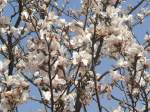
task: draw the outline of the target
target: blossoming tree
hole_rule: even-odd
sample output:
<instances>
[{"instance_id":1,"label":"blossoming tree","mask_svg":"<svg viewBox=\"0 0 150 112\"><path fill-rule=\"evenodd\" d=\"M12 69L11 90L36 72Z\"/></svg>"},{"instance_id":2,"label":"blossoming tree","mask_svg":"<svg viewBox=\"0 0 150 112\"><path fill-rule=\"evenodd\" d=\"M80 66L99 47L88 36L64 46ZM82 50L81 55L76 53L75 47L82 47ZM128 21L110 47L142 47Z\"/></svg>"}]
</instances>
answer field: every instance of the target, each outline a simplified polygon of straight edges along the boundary
<instances>
[{"instance_id":1,"label":"blossoming tree","mask_svg":"<svg viewBox=\"0 0 150 112\"><path fill-rule=\"evenodd\" d=\"M149 70L150 64L148 58L149 58L150 42L150 36L148 32L146 33L145 37L140 37L145 39L144 43L139 42L132 31L135 26L144 22L144 18L150 16L150 0L140 0L133 6L126 8L121 7L123 3L127 4L129 0L0 0L0 99L1 111L6 112L20 112L18 108L19 106L32 101L40 103L44 107L38 110L40 112L87 112L91 104L96 104L97 112L150 112L150 75ZM112 66L103 73L96 69L98 65L102 69L106 67L102 65L104 59L113 60ZM37 98L34 94L30 94L33 88L37 89L36 93L41 95ZM70 3L79 4L78 8L72 9ZM116 106L116 108L110 108L106 106L106 102ZM117 91L117 94L113 94L113 91ZM143 7L140 10L139 7Z\"/></svg>"}]
</instances>

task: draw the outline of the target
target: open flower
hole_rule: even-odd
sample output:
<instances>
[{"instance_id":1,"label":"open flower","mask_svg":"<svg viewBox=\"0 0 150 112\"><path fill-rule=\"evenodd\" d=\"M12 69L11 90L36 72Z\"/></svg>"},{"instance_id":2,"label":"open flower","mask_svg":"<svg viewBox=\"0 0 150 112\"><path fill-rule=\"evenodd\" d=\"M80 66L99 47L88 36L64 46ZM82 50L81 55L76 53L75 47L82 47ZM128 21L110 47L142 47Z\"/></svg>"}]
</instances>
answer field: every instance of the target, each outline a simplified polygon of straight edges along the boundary
<instances>
[{"instance_id":1,"label":"open flower","mask_svg":"<svg viewBox=\"0 0 150 112\"><path fill-rule=\"evenodd\" d=\"M10 18L6 16L1 16L0 19L0 26L3 27L7 27L10 23Z\"/></svg>"},{"instance_id":2,"label":"open flower","mask_svg":"<svg viewBox=\"0 0 150 112\"><path fill-rule=\"evenodd\" d=\"M123 110L121 106L119 106L114 110L112 111L114 112L123 112Z\"/></svg>"},{"instance_id":3,"label":"open flower","mask_svg":"<svg viewBox=\"0 0 150 112\"><path fill-rule=\"evenodd\" d=\"M111 70L110 73L111 76L113 81L125 80L124 79L124 78L120 73L119 75L118 71L115 71Z\"/></svg>"},{"instance_id":4,"label":"open flower","mask_svg":"<svg viewBox=\"0 0 150 112\"><path fill-rule=\"evenodd\" d=\"M0 0L0 11L2 11L2 10L5 6L7 4L7 0Z\"/></svg>"},{"instance_id":5,"label":"open flower","mask_svg":"<svg viewBox=\"0 0 150 112\"><path fill-rule=\"evenodd\" d=\"M88 52L84 51L80 51L79 53L77 52L73 52L73 64L79 64L77 63L82 62L84 65L85 66L89 65L88 64L91 60L91 56Z\"/></svg>"}]
</instances>

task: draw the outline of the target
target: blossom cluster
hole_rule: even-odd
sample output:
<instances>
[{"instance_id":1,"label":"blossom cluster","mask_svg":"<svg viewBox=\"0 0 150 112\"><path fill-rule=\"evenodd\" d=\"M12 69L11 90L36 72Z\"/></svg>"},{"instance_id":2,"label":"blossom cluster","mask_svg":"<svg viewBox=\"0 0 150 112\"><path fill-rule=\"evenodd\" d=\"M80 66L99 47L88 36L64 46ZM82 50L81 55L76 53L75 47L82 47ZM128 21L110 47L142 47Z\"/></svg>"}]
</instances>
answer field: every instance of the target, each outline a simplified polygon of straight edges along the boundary
<instances>
[{"instance_id":1,"label":"blossom cluster","mask_svg":"<svg viewBox=\"0 0 150 112\"><path fill-rule=\"evenodd\" d=\"M80 11L72 10L65 10L65 6L70 2L69 0L65 1L62 10L58 5L59 1L43 0L32 0L30 4L28 1L22 0L18 4L22 8L19 14L20 18L16 21L21 21L15 25L11 24L13 16L10 17L0 14L0 53L2 56L0 63L0 104L4 112L14 112L17 107L31 100L36 101L43 104L46 112L48 108L53 112L79 112L82 108L86 110L86 106L90 105L94 99L98 105L100 111L100 107L105 111L105 107L100 105L101 98L106 97L119 103L116 109L112 109L113 112L121 112L127 108L131 112L135 111L140 109L136 104L138 101L144 107L138 112L147 112L150 88L149 68L150 66L148 56L149 56L150 36L146 34L144 44L140 44L133 33L131 28L137 19L132 15L125 12L121 7L116 5L122 2L122 0L81 0L81 4ZM96 67L102 63L107 58L114 61L113 67L109 69L103 75L96 72ZM112 92L117 88L119 88L123 95L124 93L123 99L117 99ZM30 95L30 91L33 91L31 85L35 86L40 94L40 98L37 99L34 95ZM0 12L3 12L3 8L7 5L8 0L0 0ZM137 16L140 20L144 20L144 16L138 13ZM142 14L149 15L149 13L143 9ZM109 78L109 81L103 81L105 78ZM72 18L69 21L66 17ZM73 13L69 14L68 15L69 11Z\"/></svg>"}]
</instances>

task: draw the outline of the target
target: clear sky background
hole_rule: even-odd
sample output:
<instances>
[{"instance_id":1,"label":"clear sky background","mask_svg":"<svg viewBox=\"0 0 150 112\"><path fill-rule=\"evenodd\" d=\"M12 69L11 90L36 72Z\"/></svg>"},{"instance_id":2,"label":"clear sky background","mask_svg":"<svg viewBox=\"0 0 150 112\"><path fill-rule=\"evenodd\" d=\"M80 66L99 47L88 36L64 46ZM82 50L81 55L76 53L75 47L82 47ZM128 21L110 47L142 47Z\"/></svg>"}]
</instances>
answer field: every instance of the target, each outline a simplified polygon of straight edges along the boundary
<instances>
[{"instance_id":1,"label":"clear sky background","mask_svg":"<svg viewBox=\"0 0 150 112\"><path fill-rule=\"evenodd\" d=\"M143 43L145 33L148 32L150 32L150 17L147 17L144 21L144 23L136 26L133 30L135 34L135 35L140 42ZM19 112L36 112L37 108L44 107L38 103L31 101L27 103L19 106ZM100 67L99 65L97 68L97 72L99 73L103 73L109 69L107 68L109 68L115 63L112 60L104 59ZM75 9L80 7L80 0L71 0L71 2L69 6L69 7L74 8L75 8ZM97 105L96 107L95 103L92 103L88 108L88 112L97 112ZM116 105L112 102L113 103L108 103L106 99L102 99L103 102L102 103L106 105L110 108L114 108ZM38 98L39 98L39 93L38 93L36 88L32 86L32 91L29 93L31 94ZM6 7L5 13L6 15L10 15L11 12L12 14L12 10L9 6L7 9ZM128 0L133 6L139 2L141 0ZM113 90L113 94L115 94L119 97L121 96L116 89L114 92ZM123 6L121 7L126 8L127 6L127 4L125 3L121 5ZM61 5L61 2L60 3Z\"/></svg>"}]
</instances>

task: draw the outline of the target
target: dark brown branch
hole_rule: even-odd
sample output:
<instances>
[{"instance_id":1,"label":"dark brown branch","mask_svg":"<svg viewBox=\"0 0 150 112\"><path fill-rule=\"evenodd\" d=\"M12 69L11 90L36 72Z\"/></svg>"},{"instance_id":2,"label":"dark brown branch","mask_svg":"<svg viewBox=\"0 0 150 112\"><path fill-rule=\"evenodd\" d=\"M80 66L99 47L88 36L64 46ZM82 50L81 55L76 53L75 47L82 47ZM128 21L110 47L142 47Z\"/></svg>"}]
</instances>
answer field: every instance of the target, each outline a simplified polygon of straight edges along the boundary
<instances>
[{"instance_id":1,"label":"dark brown branch","mask_svg":"<svg viewBox=\"0 0 150 112\"><path fill-rule=\"evenodd\" d=\"M9 35L7 35L8 47L8 55L10 62L8 66L8 75L12 75L13 73L14 63L14 59L13 48L12 37Z\"/></svg>"},{"instance_id":2,"label":"dark brown branch","mask_svg":"<svg viewBox=\"0 0 150 112\"><path fill-rule=\"evenodd\" d=\"M116 8L120 2L120 0L117 0L114 6Z\"/></svg>"},{"instance_id":3,"label":"dark brown branch","mask_svg":"<svg viewBox=\"0 0 150 112\"><path fill-rule=\"evenodd\" d=\"M145 0L141 0L137 5L130 10L128 14L130 14L136 10L140 5L142 5Z\"/></svg>"},{"instance_id":4,"label":"dark brown branch","mask_svg":"<svg viewBox=\"0 0 150 112\"><path fill-rule=\"evenodd\" d=\"M99 111L100 112L102 112L102 109L101 104L99 98L99 96L97 88L97 80L95 70L95 64L96 66L95 61L94 55L95 49L94 48L96 37L96 31L97 23L98 21L97 20L98 14L95 19L94 28L94 32L92 40L92 49L91 47L92 53L92 64L91 69L93 72L94 78L93 78L95 89L96 98Z\"/></svg>"},{"instance_id":5,"label":"dark brown branch","mask_svg":"<svg viewBox=\"0 0 150 112\"><path fill-rule=\"evenodd\" d=\"M49 43L45 37L45 39L47 44L48 50L48 57L49 55L48 59L49 57L48 62L48 72L49 82L50 86L49 84L50 88L51 98L50 97L51 103L51 112L54 112L54 101L53 94L53 90L52 79L53 81L51 71L52 70L51 65L51 48L50 50L52 39L51 39Z\"/></svg>"},{"instance_id":6,"label":"dark brown branch","mask_svg":"<svg viewBox=\"0 0 150 112\"><path fill-rule=\"evenodd\" d=\"M19 4L18 10L18 14L19 14L16 22L14 26L17 27L18 27L21 21L21 14L23 10L22 0L18 0L18 6Z\"/></svg>"}]
</instances>

